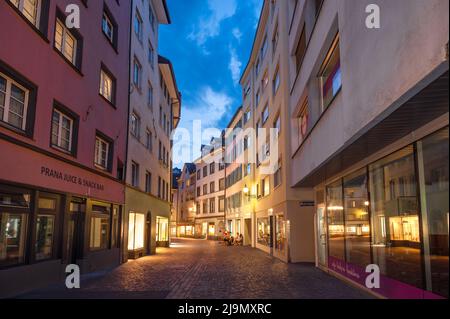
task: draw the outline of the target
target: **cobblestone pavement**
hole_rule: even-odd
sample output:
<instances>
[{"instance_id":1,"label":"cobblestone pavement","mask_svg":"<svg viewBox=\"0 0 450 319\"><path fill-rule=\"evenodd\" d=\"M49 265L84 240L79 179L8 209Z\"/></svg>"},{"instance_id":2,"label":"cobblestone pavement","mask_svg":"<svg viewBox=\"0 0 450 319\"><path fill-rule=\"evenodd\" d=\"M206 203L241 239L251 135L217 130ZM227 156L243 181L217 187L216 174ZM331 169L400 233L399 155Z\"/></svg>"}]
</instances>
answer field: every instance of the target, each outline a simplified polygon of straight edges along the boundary
<instances>
[{"instance_id":1,"label":"cobblestone pavement","mask_svg":"<svg viewBox=\"0 0 450 319\"><path fill-rule=\"evenodd\" d=\"M80 289L69 290L59 284L26 294L21 298L163 298L186 299L250 299L254 298L269 299L354 298L371 298L367 294L325 273L311 265L299 264L286 264L256 249L248 247L226 247L220 243L202 240L174 239L171 248L160 248L155 255L131 261L109 272L95 274L83 277Z\"/></svg>"}]
</instances>

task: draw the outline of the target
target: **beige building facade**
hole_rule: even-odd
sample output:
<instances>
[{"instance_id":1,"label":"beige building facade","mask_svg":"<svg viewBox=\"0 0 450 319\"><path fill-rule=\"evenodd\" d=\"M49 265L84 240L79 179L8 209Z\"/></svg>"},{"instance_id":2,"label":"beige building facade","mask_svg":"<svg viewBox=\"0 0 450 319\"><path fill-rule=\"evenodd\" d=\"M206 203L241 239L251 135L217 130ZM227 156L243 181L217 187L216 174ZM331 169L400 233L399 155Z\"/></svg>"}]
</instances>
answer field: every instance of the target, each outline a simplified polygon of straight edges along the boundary
<instances>
[{"instance_id":1,"label":"beige building facade","mask_svg":"<svg viewBox=\"0 0 450 319\"><path fill-rule=\"evenodd\" d=\"M314 192L314 218L316 265L334 275L357 284L365 289L366 267L372 264L380 268L381 286L369 290L376 295L391 298L448 298L448 176L448 67L448 1L432 0L426 2L418 0L377 1L380 17L380 29L372 29L365 24L367 18L373 1L358 0L334 1L304 1L288 1L288 14L286 21L289 26L288 49L289 105L287 118L292 124L288 155L291 159L287 186L300 190L308 190ZM291 226L291 232L302 231Z\"/></svg>"},{"instance_id":2,"label":"beige building facade","mask_svg":"<svg viewBox=\"0 0 450 319\"><path fill-rule=\"evenodd\" d=\"M241 137L242 151L238 156L243 156L242 176L239 182L232 184L236 192L241 191L242 195L237 201L239 208L231 207L227 212L227 218L234 214L238 220L243 220L244 229L251 227L247 241L253 246L286 262L314 262L314 232L313 221L314 211L310 204L313 199L313 192L309 189L295 189L290 187L291 145L291 135L292 125L289 109L289 47L288 42L289 26L288 22L289 1L264 1L263 7L250 58L241 80L243 91L243 106L237 113L235 121L245 130ZM256 130L254 137L250 138L251 133L247 134L249 128ZM271 128L276 134L275 140L270 136ZM227 153L234 148L227 143ZM227 199L232 193L227 186ZM234 170L227 167L227 176ZM269 174L262 168L272 168ZM254 152L253 157L249 152Z\"/></svg>"},{"instance_id":3,"label":"beige building facade","mask_svg":"<svg viewBox=\"0 0 450 319\"><path fill-rule=\"evenodd\" d=\"M197 238L203 238L211 240L217 240L223 238L223 233L225 226L225 167L223 159L223 138L212 138L210 145L203 145L201 149L201 157L195 161L196 169L196 205L195 228L195 233Z\"/></svg>"},{"instance_id":4,"label":"beige building facade","mask_svg":"<svg viewBox=\"0 0 450 319\"><path fill-rule=\"evenodd\" d=\"M196 208L197 210L195 194L196 196L196 165L193 163L185 163L180 176L178 179L177 204L176 229L177 237L186 237L195 238L195 226Z\"/></svg>"},{"instance_id":5,"label":"beige building facade","mask_svg":"<svg viewBox=\"0 0 450 319\"><path fill-rule=\"evenodd\" d=\"M172 65L169 60L158 55L158 29L160 24L170 24L170 19L165 0L146 0L144 1L133 1L132 10L132 22L130 64L130 95L126 181L125 195L126 199L125 211L128 227L125 231L125 241L129 243L125 246L127 258L136 258L156 252L156 246L169 246L169 227L171 191L171 150L170 135L173 129L178 125L181 103L181 96L178 91Z\"/></svg>"}]
</instances>

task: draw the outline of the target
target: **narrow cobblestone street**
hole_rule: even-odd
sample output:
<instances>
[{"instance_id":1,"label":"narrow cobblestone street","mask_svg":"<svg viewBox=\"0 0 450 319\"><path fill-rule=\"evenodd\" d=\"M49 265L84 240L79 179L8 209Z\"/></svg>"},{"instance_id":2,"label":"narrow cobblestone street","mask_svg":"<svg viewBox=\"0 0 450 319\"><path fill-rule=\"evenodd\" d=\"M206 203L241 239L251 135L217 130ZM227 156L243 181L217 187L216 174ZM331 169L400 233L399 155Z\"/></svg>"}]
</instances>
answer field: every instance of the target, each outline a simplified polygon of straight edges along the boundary
<instances>
[{"instance_id":1,"label":"narrow cobblestone street","mask_svg":"<svg viewBox=\"0 0 450 319\"><path fill-rule=\"evenodd\" d=\"M244 299L251 298L272 299L346 298L370 298L370 296L309 265L297 264L285 264L256 249L248 247L227 247L217 242L183 239L175 239L171 248L160 248L157 255L147 257L131 261L110 272L91 275L82 278L81 289L68 290L60 284L26 294L21 298L158 298L181 299Z\"/></svg>"}]
</instances>

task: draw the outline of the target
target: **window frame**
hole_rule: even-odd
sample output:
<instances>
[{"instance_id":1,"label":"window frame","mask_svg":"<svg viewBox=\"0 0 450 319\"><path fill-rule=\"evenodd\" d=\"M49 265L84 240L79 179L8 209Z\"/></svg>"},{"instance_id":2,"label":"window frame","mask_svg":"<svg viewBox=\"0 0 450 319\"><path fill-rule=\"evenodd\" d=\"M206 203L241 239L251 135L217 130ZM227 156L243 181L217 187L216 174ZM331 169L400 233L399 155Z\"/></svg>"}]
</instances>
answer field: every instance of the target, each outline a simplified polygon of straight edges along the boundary
<instances>
[{"instance_id":1,"label":"window frame","mask_svg":"<svg viewBox=\"0 0 450 319\"><path fill-rule=\"evenodd\" d=\"M52 114L51 118L50 139L50 147L56 150L75 157L77 156L78 137L79 123L79 115L72 111L61 103L55 100L53 104ZM68 118L72 121L71 136L70 146L68 150L65 149L57 145L54 145L52 140L53 134L53 113L55 111L64 116ZM59 128L59 132L62 130Z\"/></svg>"}]
</instances>

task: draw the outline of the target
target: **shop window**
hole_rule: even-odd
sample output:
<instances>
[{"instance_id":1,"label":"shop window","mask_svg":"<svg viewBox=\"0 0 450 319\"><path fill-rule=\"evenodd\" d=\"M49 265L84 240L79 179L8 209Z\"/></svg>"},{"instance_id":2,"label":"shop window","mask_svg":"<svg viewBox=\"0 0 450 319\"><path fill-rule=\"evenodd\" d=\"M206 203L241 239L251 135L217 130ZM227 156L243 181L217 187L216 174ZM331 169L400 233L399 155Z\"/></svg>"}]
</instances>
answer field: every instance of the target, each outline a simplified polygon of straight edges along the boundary
<instances>
[{"instance_id":1,"label":"shop window","mask_svg":"<svg viewBox=\"0 0 450 319\"><path fill-rule=\"evenodd\" d=\"M329 256L336 258L340 260L345 261L345 252L344 241L345 243L344 235L345 231L344 226L344 218L342 196L342 184L341 180L327 187L327 210L328 222L329 244Z\"/></svg>"},{"instance_id":2,"label":"shop window","mask_svg":"<svg viewBox=\"0 0 450 319\"><path fill-rule=\"evenodd\" d=\"M337 35L333 43L321 70L319 74L320 83L321 87L322 99L322 112L329 106L336 96L340 91L342 86L341 69L340 60L340 56L339 35Z\"/></svg>"},{"instance_id":3,"label":"shop window","mask_svg":"<svg viewBox=\"0 0 450 319\"><path fill-rule=\"evenodd\" d=\"M257 240L258 244L264 245L269 247L271 244L270 227L270 222L268 217L263 217L265 218L258 218L257 221L257 231L258 229Z\"/></svg>"},{"instance_id":4,"label":"shop window","mask_svg":"<svg viewBox=\"0 0 450 319\"><path fill-rule=\"evenodd\" d=\"M145 215L137 213L130 212L129 217L129 221L128 244L128 250L133 251L145 248L144 247L145 221Z\"/></svg>"},{"instance_id":5,"label":"shop window","mask_svg":"<svg viewBox=\"0 0 450 319\"><path fill-rule=\"evenodd\" d=\"M275 248L278 252L283 253L285 252L286 248L286 221L283 215L280 215L276 216L276 230Z\"/></svg>"},{"instance_id":6,"label":"shop window","mask_svg":"<svg viewBox=\"0 0 450 319\"><path fill-rule=\"evenodd\" d=\"M112 224L111 243L111 247L114 248L118 248L118 245L120 241L119 238L119 207L114 207L113 209L112 220Z\"/></svg>"},{"instance_id":7,"label":"shop window","mask_svg":"<svg viewBox=\"0 0 450 319\"><path fill-rule=\"evenodd\" d=\"M104 250L108 248L109 239L110 219L110 210L108 207L98 206L94 205L92 209L91 225L90 232L90 250Z\"/></svg>"},{"instance_id":8,"label":"shop window","mask_svg":"<svg viewBox=\"0 0 450 319\"><path fill-rule=\"evenodd\" d=\"M344 200L345 222L345 231L346 237L345 241L346 247L346 262L355 265L357 265L364 269L367 265L371 264L370 245L370 232L369 205L367 187L367 172L365 168L351 175L344 178Z\"/></svg>"},{"instance_id":9,"label":"shop window","mask_svg":"<svg viewBox=\"0 0 450 319\"><path fill-rule=\"evenodd\" d=\"M419 176L421 193L422 219L427 221L424 225L424 233L429 235L424 238L425 257L430 268L427 270L426 277L430 280L431 287L426 288L441 296L448 298L449 294L449 212L449 129L447 128L436 133L418 142L417 146L418 152Z\"/></svg>"},{"instance_id":10,"label":"shop window","mask_svg":"<svg viewBox=\"0 0 450 319\"><path fill-rule=\"evenodd\" d=\"M421 243L419 228L418 201L416 190L415 164L412 145L377 162L369 167L370 175L370 189L371 199L370 203L372 223L372 246L374 263L380 266L381 273L389 277L417 287L422 288Z\"/></svg>"},{"instance_id":11,"label":"shop window","mask_svg":"<svg viewBox=\"0 0 450 319\"><path fill-rule=\"evenodd\" d=\"M0 208L0 266L9 266L24 263L26 242L26 230L28 214L19 212L16 213L6 212L10 210L3 206L3 204L8 197L6 194L0 194L0 202L2 205Z\"/></svg>"},{"instance_id":12,"label":"shop window","mask_svg":"<svg viewBox=\"0 0 450 319\"><path fill-rule=\"evenodd\" d=\"M36 235L35 252L36 254L35 259L38 261L42 260L51 259L53 254L53 246L55 226L55 216L51 215L46 215L38 214L36 221Z\"/></svg>"},{"instance_id":13,"label":"shop window","mask_svg":"<svg viewBox=\"0 0 450 319\"><path fill-rule=\"evenodd\" d=\"M156 220L157 225L156 230L156 241L159 242L165 242L169 241L168 234L168 228L169 222L168 218L161 217L157 217Z\"/></svg>"},{"instance_id":14,"label":"shop window","mask_svg":"<svg viewBox=\"0 0 450 319\"><path fill-rule=\"evenodd\" d=\"M215 236L215 224L209 224L208 227L208 236Z\"/></svg>"}]
</instances>

